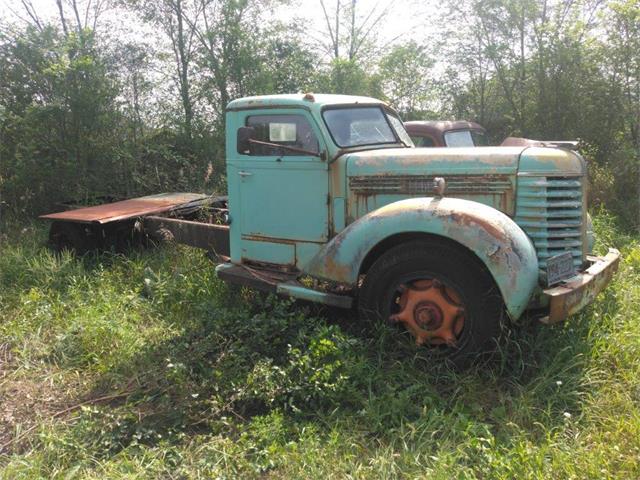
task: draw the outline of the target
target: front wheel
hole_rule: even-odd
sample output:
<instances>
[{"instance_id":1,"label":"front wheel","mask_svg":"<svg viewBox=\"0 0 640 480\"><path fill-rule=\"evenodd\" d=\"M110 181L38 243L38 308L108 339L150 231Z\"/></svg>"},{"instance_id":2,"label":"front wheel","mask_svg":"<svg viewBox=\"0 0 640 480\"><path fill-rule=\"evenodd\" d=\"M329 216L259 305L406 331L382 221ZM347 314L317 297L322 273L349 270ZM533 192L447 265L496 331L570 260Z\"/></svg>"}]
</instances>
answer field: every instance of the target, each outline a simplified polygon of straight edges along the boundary
<instances>
[{"instance_id":1,"label":"front wheel","mask_svg":"<svg viewBox=\"0 0 640 480\"><path fill-rule=\"evenodd\" d=\"M366 274L359 292L358 304L359 316L368 321L386 321L403 326L412 336L418 346L428 347L432 354L449 360L459 366L466 366L473 358L492 349L500 333L504 307L502 299L490 275L474 256L460 248L438 241L414 241L401 244L389 250L377 259Z\"/></svg>"}]
</instances>

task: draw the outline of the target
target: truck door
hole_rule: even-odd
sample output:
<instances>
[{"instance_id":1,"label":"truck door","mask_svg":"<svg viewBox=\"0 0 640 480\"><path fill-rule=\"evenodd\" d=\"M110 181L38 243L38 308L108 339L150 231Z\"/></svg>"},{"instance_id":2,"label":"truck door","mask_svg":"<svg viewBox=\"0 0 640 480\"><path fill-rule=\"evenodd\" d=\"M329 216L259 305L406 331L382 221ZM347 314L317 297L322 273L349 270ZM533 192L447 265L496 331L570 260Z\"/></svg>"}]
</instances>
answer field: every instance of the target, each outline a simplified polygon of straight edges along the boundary
<instances>
[{"instance_id":1,"label":"truck door","mask_svg":"<svg viewBox=\"0 0 640 480\"><path fill-rule=\"evenodd\" d=\"M271 146L252 144L250 151L236 153L228 171L231 197L233 189L238 194L240 202L236 201L231 229L240 229L239 239L236 231L232 233L232 246L234 237L239 240L240 252L232 250L232 260L237 262L251 260L293 266L302 266L320 246L328 240L328 163L318 156ZM256 140L318 153L326 149L321 136L312 117L302 110L280 110L276 113L268 110L255 110L240 112L237 125L254 127Z\"/></svg>"}]
</instances>

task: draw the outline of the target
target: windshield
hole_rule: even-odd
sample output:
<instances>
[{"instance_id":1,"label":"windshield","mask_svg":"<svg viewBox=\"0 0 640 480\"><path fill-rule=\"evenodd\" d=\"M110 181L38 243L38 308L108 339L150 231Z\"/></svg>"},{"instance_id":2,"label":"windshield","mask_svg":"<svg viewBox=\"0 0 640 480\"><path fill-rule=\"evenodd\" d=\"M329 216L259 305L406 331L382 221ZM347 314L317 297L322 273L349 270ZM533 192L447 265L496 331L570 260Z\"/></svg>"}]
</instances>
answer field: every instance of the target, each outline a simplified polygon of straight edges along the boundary
<instances>
[{"instance_id":1,"label":"windshield","mask_svg":"<svg viewBox=\"0 0 640 480\"><path fill-rule=\"evenodd\" d=\"M405 145L409 147L413 147L415 146L410 136L406 131L402 122L399 118L394 115L387 113L387 117L396 132L398 136Z\"/></svg>"},{"instance_id":2,"label":"windshield","mask_svg":"<svg viewBox=\"0 0 640 480\"><path fill-rule=\"evenodd\" d=\"M399 143L390 124L391 121L399 136L402 140L404 134L407 138L407 146L412 145L410 140L399 119L392 116L386 116L380 107L356 107L354 108L340 108L328 109L323 112L323 117L330 132L337 145L341 147L348 147L379 144ZM396 121L399 126L395 125Z\"/></svg>"}]
</instances>

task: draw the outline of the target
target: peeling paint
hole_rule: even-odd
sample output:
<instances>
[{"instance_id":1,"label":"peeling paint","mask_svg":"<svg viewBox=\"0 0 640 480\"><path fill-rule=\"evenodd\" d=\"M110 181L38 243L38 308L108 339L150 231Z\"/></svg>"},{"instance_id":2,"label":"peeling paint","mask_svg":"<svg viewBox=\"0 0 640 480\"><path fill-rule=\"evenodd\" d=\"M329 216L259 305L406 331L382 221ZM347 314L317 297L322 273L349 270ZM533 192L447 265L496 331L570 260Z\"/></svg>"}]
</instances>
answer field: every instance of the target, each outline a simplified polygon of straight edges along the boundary
<instances>
[{"instance_id":1,"label":"peeling paint","mask_svg":"<svg viewBox=\"0 0 640 480\"><path fill-rule=\"evenodd\" d=\"M305 273L315 277L353 286L357 282L360 266L366 256L377 244L393 235L407 232L432 234L453 240L477 255L491 273L502 294L511 317L517 318L527 306L538 280L538 265L534 247L522 230L507 216L487 206L464 200L446 198L420 198L403 200L380 208L355 221L328 243L314 258L305 269ZM487 255L496 245L500 247L491 255Z\"/></svg>"}]
</instances>

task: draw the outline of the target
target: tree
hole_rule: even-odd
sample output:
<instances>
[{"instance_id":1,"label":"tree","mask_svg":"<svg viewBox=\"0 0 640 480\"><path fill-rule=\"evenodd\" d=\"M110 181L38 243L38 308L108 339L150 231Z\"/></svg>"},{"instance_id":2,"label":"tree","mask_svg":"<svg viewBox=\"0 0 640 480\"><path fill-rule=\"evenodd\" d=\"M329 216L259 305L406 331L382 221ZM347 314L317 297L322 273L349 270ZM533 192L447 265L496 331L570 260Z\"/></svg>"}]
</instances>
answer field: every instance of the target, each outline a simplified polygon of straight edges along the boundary
<instances>
[{"instance_id":1,"label":"tree","mask_svg":"<svg viewBox=\"0 0 640 480\"><path fill-rule=\"evenodd\" d=\"M375 48L376 33L393 6L393 2L389 1L382 4L377 4L371 9L363 11L359 6L357 0L335 0L335 8L330 9L326 0L320 0L324 16L326 31L319 42L325 51L331 54L333 60L345 59L351 62L360 62L366 60Z\"/></svg>"},{"instance_id":2,"label":"tree","mask_svg":"<svg viewBox=\"0 0 640 480\"><path fill-rule=\"evenodd\" d=\"M624 206L621 210L624 217L640 231L640 54L640 5L635 0L614 0L608 4L606 12L607 42L604 52L609 67L608 72L611 84L615 87L618 99L617 112L622 118L621 129L616 137L619 143L617 151L613 156L616 160L614 177L616 181L616 190ZM628 195L632 191L636 195Z\"/></svg>"},{"instance_id":3,"label":"tree","mask_svg":"<svg viewBox=\"0 0 640 480\"><path fill-rule=\"evenodd\" d=\"M51 202L68 197L87 197L89 192L96 193L108 191L117 185L117 179L106 173L112 171L113 156L108 153L117 143L114 137L119 119L116 104L117 91L115 82L106 69L106 63L96 50L91 31L83 31L82 37L69 30L62 35L49 25L41 29L30 26L16 38L4 38L0 44L0 104L6 108L1 126L4 146L3 167L6 177L6 199L16 208L38 210Z\"/></svg>"},{"instance_id":4,"label":"tree","mask_svg":"<svg viewBox=\"0 0 640 480\"><path fill-rule=\"evenodd\" d=\"M405 44L397 45L390 50L380 61L379 68L379 76L382 90L389 102L408 118L419 118L431 109L435 94L434 90L435 84L431 71L435 63L424 46L418 45L414 40Z\"/></svg>"},{"instance_id":5,"label":"tree","mask_svg":"<svg viewBox=\"0 0 640 480\"><path fill-rule=\"evenodd\" d=\"M175 73L174 77L181 102L183 118L182 125L183 132L187 141L191 140L194 117L194 108L192 96L191 75L193 57L195 49L194 36L199 13L198 6L190 3L186 0L130 0L129 6L142 12L143 17L148 21L160 27L169 41L174 63Z\"/></svg>"}]
</instances>

